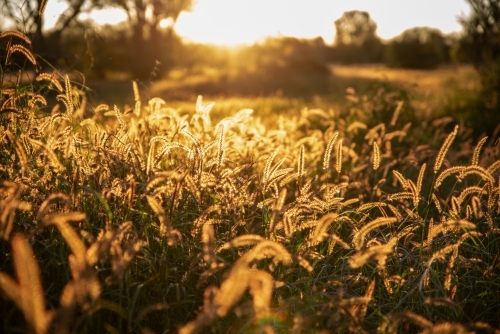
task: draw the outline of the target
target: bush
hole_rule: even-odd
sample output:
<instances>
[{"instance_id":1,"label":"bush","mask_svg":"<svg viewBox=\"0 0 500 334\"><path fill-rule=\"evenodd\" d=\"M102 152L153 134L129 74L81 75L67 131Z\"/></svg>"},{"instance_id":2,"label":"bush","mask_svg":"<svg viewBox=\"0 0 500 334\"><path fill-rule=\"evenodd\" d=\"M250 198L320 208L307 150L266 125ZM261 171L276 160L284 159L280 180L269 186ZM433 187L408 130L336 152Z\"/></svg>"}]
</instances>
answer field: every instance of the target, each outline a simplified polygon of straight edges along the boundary
<instances>
[{"instance_id":1,"label":"bush","mask_svg":"<svg viewBox=\"0 0 500 334\"><path fill-rule=\"evenodd\" d=\"M368 12L354 10L343 13L342 17L334 22L336 30L334 45L331 52L330 61L339 62L346 64L365 63L378 63L383 61L383 55L384 45L376 33L377 25L370 17Z\"/></svg>"},{"instance_id":2,"label":"bush","mask_svg":"<svg viewBox=\"0 0 500 334\"><path fill-rule=\"evenodd\" d=\"M446 48L442 34L439 30L426 27L417 27L405 31L399 36L394 39L387 45L385 53L386 63L392 67L396 67L422 69L431 69L435 68L444 62L446 58Z\"/></svg>"},{"instance_id":3,"label":"bush","mask_svg":"<svg viewBox=\"0 0 500 334\"><path fill-rule=\"evenodd\" d=\"M310 40L303 40L287 37L285 38L268 38L264 43L254 45L240 51L233 68L233 79L236 85L247 86L245 90L260 91L266 93L272 92L282 89L285 94L293 94L301 92L320 89L330 75L326 60L326 48L322 39Z\"/></svg>"}]
</instances>

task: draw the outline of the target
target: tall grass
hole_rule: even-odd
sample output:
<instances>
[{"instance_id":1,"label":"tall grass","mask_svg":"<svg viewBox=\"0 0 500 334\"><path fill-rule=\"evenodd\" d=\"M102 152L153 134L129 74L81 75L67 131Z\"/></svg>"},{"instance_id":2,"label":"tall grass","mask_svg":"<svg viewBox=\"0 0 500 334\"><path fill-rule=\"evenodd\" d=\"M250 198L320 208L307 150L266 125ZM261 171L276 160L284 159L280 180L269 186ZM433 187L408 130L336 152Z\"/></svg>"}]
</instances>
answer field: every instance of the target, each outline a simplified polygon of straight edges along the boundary
<instances>
[{"instance_id":1,"label":"tall grass","mask_svg":"<svg viewBox=\"0 0 500 334\"><path fill-rule=\"evenodd\" d=\"M425 120L425 126L407 121L414 116L402 113L402 103L395 94L379 90L374 96L360 96L351 88L346 95L352 106L343 110L303 109L298 116L278 118L274 125L265 127L250 109L237 110L216 122L210 117L214 103L205 103L200 96L189 114L182 115L160 98L145 100L135 85L135 107L128 110L106 105L90 108L68 76L40 73L37 79L46 84L39 93L17 84L1 88L0 113L0 230L1 234L0 289L3 299L0 308L3 332L182 332L300 333L309 332L499 332L499 194L499 160L497 137L482 139L476 144L470 138L470 130L448 118ZM44 89L57 91L57 102L50 114L42 113Z\"/></svg>"}]
</instances>

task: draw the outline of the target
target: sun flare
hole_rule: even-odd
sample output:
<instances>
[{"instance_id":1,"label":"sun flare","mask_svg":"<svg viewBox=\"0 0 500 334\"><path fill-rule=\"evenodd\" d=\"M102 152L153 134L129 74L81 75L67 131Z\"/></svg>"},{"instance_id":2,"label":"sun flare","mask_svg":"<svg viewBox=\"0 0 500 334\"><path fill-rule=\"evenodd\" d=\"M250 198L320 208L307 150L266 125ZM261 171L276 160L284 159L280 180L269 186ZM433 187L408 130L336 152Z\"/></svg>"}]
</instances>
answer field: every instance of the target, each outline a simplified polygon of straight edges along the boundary
<instances>
[{"instance_id":1,"label":"sun flare","mask_svg":"<svg viewBox=\"0 0 500 334\"><path fill-rule=\"evenodd\" d=\"M317 0L308 2L297 0L209 0L199 0L192 11L181 13L175 27L178 34L188 41L221 45L250 44L263 39L268 36L294 36L300 38L309 38L322 37L326 43L332 43L335 35L333 22L341 16L344 11L359 10L367 11L378 26L378 34L381 38L388 39L398 35L406 29L417 26L430 26L440 29L444 34L462 29L457 20L458 16L468 14L469 8L464 0L450 0L445 3L429 0L415 1L380 0L376 1L364 0L339 1ZM99 24L113 24L127 20L126 14L118 9L94 10L89 14L82 14L84 18L92 19ZM49 1L45 15L45 27L49 28L54 25L64 9L64 2ZM171 22L162 22L161 26L168 26Z\"/></svg>"}]
</instances>

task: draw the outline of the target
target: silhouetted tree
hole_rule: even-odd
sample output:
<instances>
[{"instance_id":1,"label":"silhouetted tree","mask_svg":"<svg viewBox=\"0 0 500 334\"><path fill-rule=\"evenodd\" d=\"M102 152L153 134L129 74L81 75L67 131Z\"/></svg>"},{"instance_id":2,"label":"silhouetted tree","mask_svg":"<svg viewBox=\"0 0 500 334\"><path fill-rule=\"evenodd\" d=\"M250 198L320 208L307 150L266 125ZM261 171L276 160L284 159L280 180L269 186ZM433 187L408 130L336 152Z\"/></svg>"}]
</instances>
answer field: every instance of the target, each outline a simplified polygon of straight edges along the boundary
<instances>
[{"instance_id":1,"label":"silhouetted tree","mask_svg":"<svg viewBox=\"0 0 500 334\"><path fill-rule=\"evenodd\" d=\"M405 30L402 34L394 38L386 47L386 62L389 66L396 67L424 69L431 69L435 68L441 64L447 59L446 55L447 49L444 38L441 32L437 29L426 27L417 27Z\"/></svg>"},{"instance_id":2,"label":"silhouetted tree","mask_svg":"<svg viewBox=\"0 0 500 334\"><path fill-rule=\"evenodd\" d=\"M82 22L83 24L67 29L63 35L62 45L66 53L72 57L71 62L74 63L74 69L83 73L86 78L96 77L102 79L106 79L109 73L128 73L132 58L129 50L132 48L129 28L125 22L114 25L105 25L97 29L90 29L86 28L86 22Z\"/></svg>"},{"instance_id":3,"label":"silhouetted tree","mask_svg":"<svg viewBox=\"0 0 500 334\"><path fill-rule=\"evenodd\" d=\"M343 13L342 17L338 19L334 22L336 30L332 60L348 63L352 63L381 62L383 54L383 45L380 39L376 34L377 24L372 20L368 12L355 10Z\"/></svg>"},{"instance_id":4,"label":"silhouetted tree","mask_svg":"<svg viewBox=\"0 0 500 334\"><path fill-rule=\"evenodd\" d=\"M132 71L135 77L140 78L147 78L155 67L156 61L163 57L168 50L167 46L174 38L173 30L176 22L181 12L191 10L195 0L93 0L94 2L107 7L117 7L123 9L127 14L132 33L133 48L129 50L133 55ZM171 20L171 23L163 34L160 28L160 22L166 19Z\"/></svg>"},{"instance_id":5,"label":"silhouetted tree","mask_svg":"<svg viewBox=\"0 0 500 334\"><path fill-rule=\"evenodd\" d=\"M14 28L25 33L31 38L33 50L35 54L48 61L53 62L62 56L62 52L60 43L62 34L76 19L79 14L83 12L89 12L93 8L91 0L65 0L64 3L66 5L64 10L58 17L55 26L49 31L44 31L44 22L43 15L40 15L41 6L47 1L39 0L6 0L0 7L0 11L8 20L14 24Z\"/></svg>"},{"instance_id":6,"label":"silhouetted tree","mask_svg":"<svg viewBox=\"0 0 500 334\"><path fill-rule=\"evenodd\" d=\"M466 36L461 43L461 53L471 60L479 71L483 88L484 98L491 109L500 110L500 0L466 0L470 5L472 10L470 15L459 19L464 29Z\"/></svg>"},{"instance_id":7,"label":"silhouetted tree","mask_svg":"<svg viewBox=\"0 0 500 334\"><path fill-rule=\"evenodd\" d=\"M472 11L469 17L460 17L459 20L463 27L467 37L472 44L469 50L471 58L476 67L488 66L488 64L495 61L500 58L500 0L467 0L471 7Z\"/></svg>"},{"instance_id":8,"label":"silhouetted tree","mask_svg":"<svg viewBox=\"0 0 500 334\"><path fill-rule=\"evenodd\" d=\"M350 11L343 13L342 17L338 19L334 22L336 28L335 43L337 45L356 45L360 46L367 40L376 37L377 24L370 18L369 12L354 10L356 11Z\"/></svg>"}]
</instances>

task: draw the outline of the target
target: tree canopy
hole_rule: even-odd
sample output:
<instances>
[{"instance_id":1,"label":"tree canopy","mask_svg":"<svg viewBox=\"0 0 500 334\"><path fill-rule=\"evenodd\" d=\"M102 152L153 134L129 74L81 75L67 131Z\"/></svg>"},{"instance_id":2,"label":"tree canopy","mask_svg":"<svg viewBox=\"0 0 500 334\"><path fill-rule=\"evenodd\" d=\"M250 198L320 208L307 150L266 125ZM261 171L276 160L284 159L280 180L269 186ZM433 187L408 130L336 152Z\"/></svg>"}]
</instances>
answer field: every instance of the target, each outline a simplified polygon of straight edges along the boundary
<instances>
[{"instance_id":1,"label":"tree canopy","mask_svg":"<svg viewBox=\"0 0 500 334\"><path fill-rule=\"evenodd\" d=\"M126 12L131 29L134 48L130 51L134 57L132 70L135 77L143 79L148 77L155 67L162 54L170 51L166 46L173 37L173 28L181 12L191 10L196 0L93 0L94 3L104 7L110 7L121 8ZM160 23L165 19L171 19L171 24L164 34L161 30Z\"/></svg>"},{"instance_id":2,"label":"tree canopy","mask_svg":"<svg viewBox=\"0 0 500 334\"><path fill-rule=\"evenodd\" d=\"M355 45L360 46L370 39L376 39L377 24L370 17L369 12L355 10L342 13L342 17L338 19L334 22L336 30L335 41L335 45Z\"/></svg>"},{"instance_id":3,"label":"tree canopy","mask_svg":"<svg viewBox=\"0 0 500 334\"><path fill-rule=\"evenodd\" d=\"M355 10L346 12L338 19L334 23L336 30L333 53L331 57L333 61L339 61L345 63L363 63L378 62L382 61L383 51L383 44L379 37L376 35L377 25L371 18L368 12Z\"/></svg>"}]
</instances>

